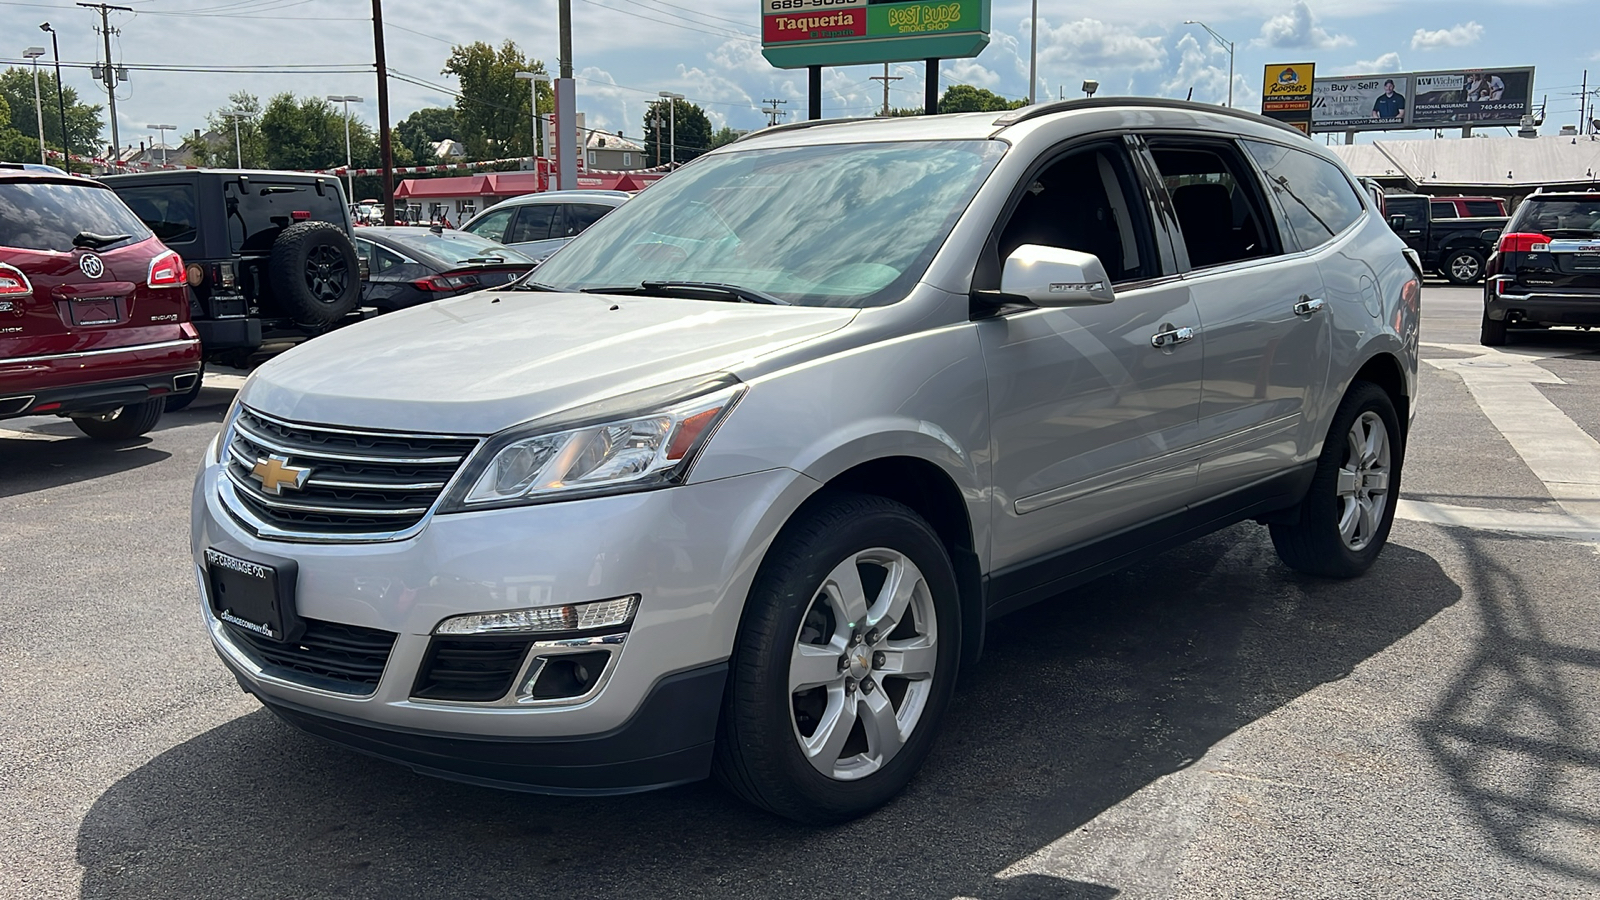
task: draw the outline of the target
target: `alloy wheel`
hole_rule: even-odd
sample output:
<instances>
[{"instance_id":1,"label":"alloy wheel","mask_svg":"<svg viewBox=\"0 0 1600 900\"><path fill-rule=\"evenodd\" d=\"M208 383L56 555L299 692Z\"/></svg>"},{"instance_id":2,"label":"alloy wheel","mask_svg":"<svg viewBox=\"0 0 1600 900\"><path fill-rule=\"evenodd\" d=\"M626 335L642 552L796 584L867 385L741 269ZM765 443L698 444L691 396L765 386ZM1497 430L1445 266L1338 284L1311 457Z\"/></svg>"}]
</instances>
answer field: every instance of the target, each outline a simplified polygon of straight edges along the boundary
<instances>
[{"instance_id":1,"label":"alloy wheel","mask_svg":"<svg viewBox=\"0 0 1600 900\"><path fill-rule=\"evenodd\" d=\"M1391 443L1385 423L1376 412L1369 410L1360 415L1352 424L1346 440L1346 457L1337 479L1339 533L1348 548L1358 552L1366 548L1374 538L1383 520L1389 497L1391 466Z\"/></svg>"},{"instance_id":2,"label":"alloy wheel","mask_svg":"<svg viewBox=\"0 0 1600 900\"><path fill-rule=\"evenodd\" d=\"M881 547L861 551L838 563L815 592L798 630L789 665L790 716L794 735L805 757L819 773L836 780L857 780L878 771L890 762L912 736L927 705L938 661L937 623L932 596L924 575L904 553Z\"/></svg>"},{"instance_id":3,"label":"alloy wheel","mask_svg":"<svg viewBox=\"0 0 1600 900\"><path fill-rule=\"evenodd\" d=\"M1480 266L1479 260L1471 254L1462 254L1455 257L1451 262L1452 274L1461 281L1469 283L1476 280L1479 272Z\"/></svg>"},{"instance_id":4,"label":"alloy wheel","mask_svg":"<svg viewBox=\"0 0 1600 900\"><path fill-rule=\"evenodd\" d=\"M348 281L348 270L344 256L334 246L322 245L314 248L308 255L305 270L306 283L312 294L319 302L330 304L335 303L344 295Z\"/></svg>"}]
</instances>

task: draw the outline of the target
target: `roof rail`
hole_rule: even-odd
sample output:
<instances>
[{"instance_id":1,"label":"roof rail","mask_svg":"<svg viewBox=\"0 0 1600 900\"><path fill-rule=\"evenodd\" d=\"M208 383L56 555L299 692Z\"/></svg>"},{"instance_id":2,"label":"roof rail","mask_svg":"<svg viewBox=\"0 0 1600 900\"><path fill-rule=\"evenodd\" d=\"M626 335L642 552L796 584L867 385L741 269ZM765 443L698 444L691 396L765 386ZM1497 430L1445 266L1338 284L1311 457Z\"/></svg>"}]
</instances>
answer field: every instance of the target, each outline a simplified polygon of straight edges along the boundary
<instances>
[{"instance_id":1,"label":"roof rail","mask_svg":"<svg viewBox=\"0 0 1600 900\"><path fill-rule=\"evenodd\" d=\"M739 137L732 143L736 143L753 137L804 129L821 125L838 124L873 121L881 121L883 117L851 117L843 118L806 120L771 126L753 131Z\"/></svg>"},{"instance_id":2,"label":"roof rail","mask_svg":"<svg viewBox=\"0 0 1600 900\"><path fill-rule=\"evenodd\" d=\"M1152 107L1222 114L1253 122L1269 124L1309 139L1309 136L1288 124L1247 111L1200 102L1156 97L1123 96L1099 98L1080 98L1050 102L1023 107L1003 113L992 124L1003 129L1037 117L1059 112L1126 107Z\"/></svg>"}]
</instances>

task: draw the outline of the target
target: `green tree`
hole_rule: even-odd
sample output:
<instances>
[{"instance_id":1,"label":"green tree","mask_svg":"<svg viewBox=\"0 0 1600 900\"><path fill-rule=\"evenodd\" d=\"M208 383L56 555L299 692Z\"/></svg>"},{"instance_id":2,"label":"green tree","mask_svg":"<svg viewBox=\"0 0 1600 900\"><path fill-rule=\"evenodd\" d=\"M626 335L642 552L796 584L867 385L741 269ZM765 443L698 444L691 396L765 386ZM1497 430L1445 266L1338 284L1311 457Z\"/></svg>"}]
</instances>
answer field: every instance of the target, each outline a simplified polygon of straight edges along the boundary
<instances>
[{"instance_id":1,"label":"green tree","mask_svg":"<svg viewBox=\"0 0 1600 900\"><path fill-rule=\"evenodd\" d=\"M396 125L393 132L393 140L408 149L418 165L433 164L436 160L432 145L436 142L455 138L457 129L454 108L428 107L417 110Z\"/></svg>"},{"instance_id":2,"label":"green tree","mask_svg":"<svg viewBox=\"0 0 1600 900\"><path fill-rule=\"evenodd\" d=\"M651 165L665 164L673 157L669 145L669 137L675 128L676 160L680 163L688 162L712 148L713 130L709 119L701 107L685 100L671 100L672 107L668 106L669 101L663 99L650 104L643 117L646 161Z\"/></svg>"},{"instance_id":3,"label":"green tree","mask_svg":"<svg viewBox=\"0 0 1600 900\"><path fill-rule=\"evenodd\" d=\"M738 131L729 126L725 126L712 133L709 143L709 149L715 149L735 141L745 133Z\"/></svg>"},{"instance_id":4,"label":"green tree","mask_svg":"<svg viewBox=\"0 0 1600 900\"><path fill-rule=\"evenodd\" d=\"M241 90L229 95L229 103L207 115L207 131L214 134L209 141L204 135L198 141L192 136L185 139L183 149L191 153L196 165L223 168L260 168L266 165L266 148L260 129L262 105L257 96ZM242 154L242 164L236 154L234 118L226 114L235 111L247 113L238 119L238 146Z\"/></svg>"},{"instance_id":5,"label":"green tree","mask_svg":"<svg viewBox=\"0 0 1600 900\"><path fill-rule=\"evenodd\" d=\"M1001 111L1018 108L1027 105L1026 99L1011 101L986 89L965 85L951 85L940 98L937 109L939 113Z\"/></svg>"},{"instance_id":6,"label":"green tree","mask_svg":"<svg viewBox=\"0 0 1600 900\"><path fill-rule=\"evenodd\" d=\"M469 159L480 160L533 155L533 119L528 82L514 77L518 71L541 73L545 71L543 62L526 57L510 39L497 50L485 41L454 47L441 73L457 76L461 92L455 104L455 138L463 143ZM538 109L546 113L554 108L548 85L537 83Z\"/></svg>"},{"instance_id":7,"label":"green tree","mask_svg":"<svg viewBox=\"0 0 1600 900\"><path fill-rule=\"evenodd\" d=\"M31 67L11 67L0 73L0 95L11 111L11 127L23 135L36 141L38 137L37 118L34 113L34 92L33 71ZM101 116L103 107L80 102L76 91L68 86L62 94L66 105L67 131L73 153L91 155L102 152L99 144L104 125ZM40 68L39 86L43 112L45 139L49 148L59 150L62 145L57 83L53 73ZM33 144L32 158L37 159L37 145Z\"/></svg>"},{"instance_id":8,"label":"green tree","mask_svg":"<svg viewBox=\"0 0 1600 900\"><path fill-rule=\"evenodd\" d=\"M0 97L0 160L17 162L38 159L38 146L35 140L24 135L11 126L9 107L4 97Z\"/></svg>"}]
</instances>

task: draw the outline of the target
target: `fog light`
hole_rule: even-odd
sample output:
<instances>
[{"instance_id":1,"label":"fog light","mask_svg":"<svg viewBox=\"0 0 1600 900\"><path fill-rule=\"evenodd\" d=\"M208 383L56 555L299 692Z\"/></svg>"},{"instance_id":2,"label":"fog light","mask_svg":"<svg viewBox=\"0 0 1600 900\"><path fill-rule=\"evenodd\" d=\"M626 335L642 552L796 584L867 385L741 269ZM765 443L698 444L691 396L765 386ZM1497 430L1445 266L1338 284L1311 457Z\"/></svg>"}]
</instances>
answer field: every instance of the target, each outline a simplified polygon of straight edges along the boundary
<instances>
[{"instance_id":1,"label":"fog light","mask_svg":"<svg viewBox=\"0 0 1600 900\"><path fill-rule=\"evenodd\" d=\"M523 696L535 700L551 700L583 696L593 690L613 656L609 651L592 652L543 657L519 693Z\"/></svg>"},{"instance_id":2,"label":"fog light","mask_svg":"<svg viewBox=\"0 0 1600 900\"><path fill-rule=\"evenodd\" d=\"M620 626L628 622L635 611L639 595L586 603L457 616L441 622L434 632L440 635L461 635L569 632Z\"/></svg>"}]
</instances>

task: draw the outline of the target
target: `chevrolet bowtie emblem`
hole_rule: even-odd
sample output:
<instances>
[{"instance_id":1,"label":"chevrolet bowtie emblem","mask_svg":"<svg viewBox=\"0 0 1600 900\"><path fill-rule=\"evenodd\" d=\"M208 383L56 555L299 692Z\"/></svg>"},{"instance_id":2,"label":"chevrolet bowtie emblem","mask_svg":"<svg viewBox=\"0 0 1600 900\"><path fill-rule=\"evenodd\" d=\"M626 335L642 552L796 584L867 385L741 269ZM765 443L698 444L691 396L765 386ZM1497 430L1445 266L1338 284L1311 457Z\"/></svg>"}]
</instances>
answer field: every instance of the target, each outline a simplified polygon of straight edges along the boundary
<instances>
[{"instance_id":1,"label":"chevrolet bowtie emblem","mask_svg":"<svg viewBox=\"0 0 1600 900\"><path fill-rule=\"evenodd\" d=\"M279 496L283 487L288 487L296 490L301 489L311 474L311 469L291 466L287 457L273 454L257 461L251 472L252 476L261 482L264 492Z\"/></svg>"}]
</instances>

